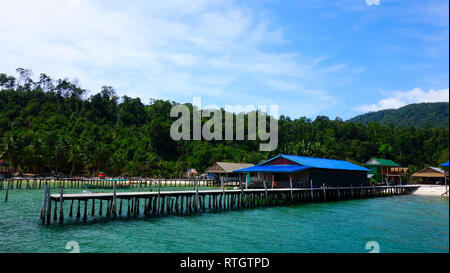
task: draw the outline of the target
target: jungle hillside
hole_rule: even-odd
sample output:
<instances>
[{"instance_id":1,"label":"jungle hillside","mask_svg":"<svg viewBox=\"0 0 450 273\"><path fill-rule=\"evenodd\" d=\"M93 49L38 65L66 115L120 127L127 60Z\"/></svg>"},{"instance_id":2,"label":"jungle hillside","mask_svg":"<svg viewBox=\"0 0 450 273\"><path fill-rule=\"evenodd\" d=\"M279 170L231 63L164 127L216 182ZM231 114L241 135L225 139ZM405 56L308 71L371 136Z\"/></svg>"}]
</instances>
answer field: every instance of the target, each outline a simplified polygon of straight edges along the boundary
<instances>
[{"instance_id":1,"label":"jungle hillside","mask_svg":"<svg viewBox=\"0 0 450 273\"><path fill-rule=\"evenodd\" d=\"M395 126L408 127L412 126L417 127L422 127L427 124L430 126L436 127L449 128L449 102L437 102L435 103L422 103L410 104L397 109L390 109L371 112L357 116L349 120L352 122L361 122L364 124L375 121L385 125L392 123Z\"/></svg>"},{"instance_id":2,"label":"jungle hillside","mask_svg":"<svg viewBox=\"0 0 450 273\"><path fill-rule=\"evenodd\" d=\"M280 116L278 149L271 152L258 152L260 140L224 141L173 141L170 136L170 127L175 118L170 117L170 109L177 102L154 99L144 103L139 99L126 96L119 97L112 86L103 86L98 93L88 95L88 91L80 87L76 80L54 79L45 74L40 74L38 80L33 81L31 70L19 68L17 77L0 73L0 160L7 161L11 168L24 173L78 175L92 175L101 170L112 176L145 176L180 177L190 168L195 168L200 173L216 161L259 163L280 153L348 160L355 163L362 163L373 157L391 159L413 171L429 166L437 166L448 159L449 130L438 123L428 122L417 128L410 123L396 125L379 121L367 121L360 119L346 122L338 117L331 119L325 116L318 116L314 119L303 117L293 119L286 116ZM193 105L186 104L191 111Z\"/></svg>"}]
</instances>

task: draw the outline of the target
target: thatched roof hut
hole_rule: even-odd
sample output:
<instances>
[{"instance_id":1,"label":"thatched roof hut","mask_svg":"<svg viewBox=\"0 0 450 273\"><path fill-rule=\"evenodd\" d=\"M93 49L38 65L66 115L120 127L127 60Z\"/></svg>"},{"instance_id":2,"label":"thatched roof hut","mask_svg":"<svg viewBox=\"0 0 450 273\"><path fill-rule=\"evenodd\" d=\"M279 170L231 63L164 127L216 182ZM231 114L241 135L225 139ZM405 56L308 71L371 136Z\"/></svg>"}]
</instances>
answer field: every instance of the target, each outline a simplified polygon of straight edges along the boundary
<instances>
[{"instance_id":1,"label":"thatched roof hut","mask_svg":"<svg viewBox=\"0 0 450 273\"><path fill-rule=\"evenodd\" d=\"M420 179L422 183L431 183L433 184L444 179L445 175L444 170L436 167L428 167L416 172L412 175L412 178Z\"/></svg>"},{"instance_id":2,"label":"thatched roof hut","mask_svg":"<svg viewBox=\"0 0 450 273\"><path fill-rule=\"evenodd\" d=\"M216 162L210 167L206 170L206 173L220 174L224 175L226 174L230 174L234 171L240 169L247 168L253 166L254 166L254 164L242 163L220 162Z\"/></svg>"}]
</instances>

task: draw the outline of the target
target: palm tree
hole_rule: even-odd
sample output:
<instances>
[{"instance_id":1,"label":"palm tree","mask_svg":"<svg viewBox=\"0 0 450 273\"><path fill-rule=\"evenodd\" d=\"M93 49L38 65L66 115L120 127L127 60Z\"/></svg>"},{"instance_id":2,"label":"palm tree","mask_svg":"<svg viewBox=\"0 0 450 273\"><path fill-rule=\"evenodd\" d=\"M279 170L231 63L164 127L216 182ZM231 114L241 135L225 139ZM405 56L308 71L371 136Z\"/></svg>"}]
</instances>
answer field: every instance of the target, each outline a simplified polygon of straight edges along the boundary
<instances>
[{"instance_id":1,"label":"palm tree","mask_svg":"<svg viewBox=\"0 0 450 273\"><path fill-rule=\"evenodd\" d=\"M73 164L72 165L70 175L72 175L75 173L77 173L78 168L83 166L84 164L85 166L85 155L82 150L80 146L81 145L76 144L74 145L72 145L69 151L68 158L68 162Z\"/></svg>"},{"instance_id":2,"label":"palm tree","mask_svg":"<svg viewBox=\"0 0 450 273\"><path fill-rule=\"evenodd\" d=\"M1 148L0 154L0 158L5 159L9 162L10 162L12 166L16 168L21 172L22 155L21 152L22 152L21 137L17 134L12 134L6 137L5 138L4 143Z\"/></svg>"},{"instance_id":3,"label":"palm tree","mask_svg":"<svg viewBox=\"0 0 450 273\"><path fill-rule=\"evenodd\" d=\"M69 146L66 139L60 136L56 142L55 146L53 148L53 152L52 157L54 164L55 168L55 172L58 173L58 168L63 165L63 162L67 153L68 147Z\"/></svg>"}]
</instances>

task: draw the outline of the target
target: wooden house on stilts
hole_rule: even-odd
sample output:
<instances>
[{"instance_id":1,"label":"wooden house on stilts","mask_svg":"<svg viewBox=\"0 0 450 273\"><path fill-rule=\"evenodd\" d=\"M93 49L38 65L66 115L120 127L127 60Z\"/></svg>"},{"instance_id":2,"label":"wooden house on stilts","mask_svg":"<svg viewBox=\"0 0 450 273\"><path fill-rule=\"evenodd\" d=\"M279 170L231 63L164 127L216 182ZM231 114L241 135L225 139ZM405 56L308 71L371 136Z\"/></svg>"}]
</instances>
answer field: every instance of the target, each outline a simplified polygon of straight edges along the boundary
<instances>
[{"instance_id":1,"label":"wooden house on stilts","mask_svg":"<svg viewBox=\"0 0 450 273\"><path fill-rule=\"evenodd\" d=\"M244 175L243 183L248 187L252 187L259 188L263 187L278 188L309 188L345 186L368 185L367 174L370 170L343 160L338 160L281 154L255 166L233 171ZM249 179L253 176L253 179Z\"/></svg>"},{"instance_id":2,"label":"wooden house on stilts","mask_svg":"<svg viewBox=\"0 0 450 273\"><path fill-rule=\"evenodd\" d=\"M408 168L402 167L394 161L388 159L384 159L372 158L362 165L370 170L369 174L373 175L372 177L376 182L389 185L392 184L402 184L407 181L404 181L403 176L408 172Z\"/></svg>"}]
</instances>

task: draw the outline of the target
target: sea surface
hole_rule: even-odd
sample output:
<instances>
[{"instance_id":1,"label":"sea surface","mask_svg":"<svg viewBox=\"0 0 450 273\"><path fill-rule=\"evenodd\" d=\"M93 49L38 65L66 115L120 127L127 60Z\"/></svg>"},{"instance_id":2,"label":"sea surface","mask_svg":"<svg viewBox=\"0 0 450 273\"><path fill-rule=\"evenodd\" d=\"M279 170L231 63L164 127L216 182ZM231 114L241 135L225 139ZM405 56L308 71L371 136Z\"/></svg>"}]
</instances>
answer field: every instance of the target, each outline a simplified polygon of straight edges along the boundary
<instances>
[{"instance_id":1,"label":"sea surface","mask_svg":"<svg viewBox=\"0 0 450 273\"><path fill-rule=\"evenodd\" d=\"M4 202L5 191L0 191L0 252L14 253L19 252L66 252L78 250L82 253L87 252L207 252L308 253L353 253L374 251L395 253L430 252L449 252L449 200L437 197L410 195L335 202L292 205L221 212L209 212L186 216L143 217L127 219L125 216L115 220L100 218L94 219L90 217L87 223L68 218L67 211L69 203L65 204L65 224L40 225L40 212L43 190L10 190L8 202ZM71 193L81 193L81 189L66 190ZM52 193L59 192L52 189Z\"/></svg>"}]
</instances>

